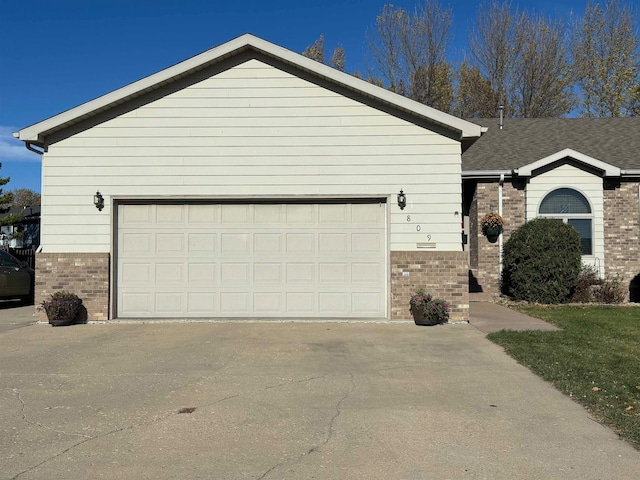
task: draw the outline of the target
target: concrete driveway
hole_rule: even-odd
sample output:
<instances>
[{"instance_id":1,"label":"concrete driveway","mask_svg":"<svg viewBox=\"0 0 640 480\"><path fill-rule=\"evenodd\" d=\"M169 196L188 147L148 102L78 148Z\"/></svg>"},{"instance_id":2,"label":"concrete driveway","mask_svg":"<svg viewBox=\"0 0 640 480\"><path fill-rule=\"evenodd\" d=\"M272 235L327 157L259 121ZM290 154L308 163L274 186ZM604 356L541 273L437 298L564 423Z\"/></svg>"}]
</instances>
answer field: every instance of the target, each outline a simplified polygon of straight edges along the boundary
<instances>
[{"instance_id":1,"label":"concrete driveway","mask_svg":"<svg viewBox=\"0 0 640 480\"><path fill-rule=\"evenodd\" d=\"M53 328L46 325L27 325L0 333L0 479L14 479L348 479L636 479L640 470L640 453L589 417L585 410L508 357L471 324L419 327L409 324L285 323L213 323L93 324ZM11 318L11 309L0 310L0 324Z\"/></svg>"}]
</instances>

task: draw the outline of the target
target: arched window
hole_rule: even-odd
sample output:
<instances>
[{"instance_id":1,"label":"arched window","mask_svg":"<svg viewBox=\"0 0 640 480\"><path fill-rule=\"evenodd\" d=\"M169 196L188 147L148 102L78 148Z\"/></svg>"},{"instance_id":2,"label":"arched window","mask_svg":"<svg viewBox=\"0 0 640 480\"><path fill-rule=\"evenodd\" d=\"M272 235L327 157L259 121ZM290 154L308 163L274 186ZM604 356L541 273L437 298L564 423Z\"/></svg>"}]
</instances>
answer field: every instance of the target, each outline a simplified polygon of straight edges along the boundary
<instances>
[{"instance_id":1,"label":"arched window","mask_svg":"<svg viewBox=\"0 0 640 480\"><path fill-rule=\"evenodd\" d=\"M560 219L567 223L571 224L579 233L581 241L583 255L593 255L593 216L591 207L586 197L576 190L569 188L559 188L551 192L545 196L540 205L539 214L541 216Z\"/></svg>"}]
</instances>

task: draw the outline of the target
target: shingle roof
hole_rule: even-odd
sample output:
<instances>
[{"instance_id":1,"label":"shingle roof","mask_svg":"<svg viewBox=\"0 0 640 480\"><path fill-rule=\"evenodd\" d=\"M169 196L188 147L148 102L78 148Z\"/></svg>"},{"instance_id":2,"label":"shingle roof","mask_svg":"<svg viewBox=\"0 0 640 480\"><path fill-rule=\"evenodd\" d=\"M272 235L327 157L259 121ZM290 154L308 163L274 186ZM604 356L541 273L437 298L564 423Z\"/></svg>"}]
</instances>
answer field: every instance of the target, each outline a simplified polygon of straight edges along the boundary
<instances>
[{"instance_id":1,"label":"shingle roof","mask_svg":"<svg viewBox=\"0 0 640 480\"><path fill-rule=\"evenodd\" d=\"M623 118L555 118L533 119L505 119L501 131L498 119L472 119L474 123L488 127L488 131L464 153L462 159L463 171L511 170L534 162L568 148L623 169L640 169L640 117L625 117Z\"/></svg>"}]
</instances>

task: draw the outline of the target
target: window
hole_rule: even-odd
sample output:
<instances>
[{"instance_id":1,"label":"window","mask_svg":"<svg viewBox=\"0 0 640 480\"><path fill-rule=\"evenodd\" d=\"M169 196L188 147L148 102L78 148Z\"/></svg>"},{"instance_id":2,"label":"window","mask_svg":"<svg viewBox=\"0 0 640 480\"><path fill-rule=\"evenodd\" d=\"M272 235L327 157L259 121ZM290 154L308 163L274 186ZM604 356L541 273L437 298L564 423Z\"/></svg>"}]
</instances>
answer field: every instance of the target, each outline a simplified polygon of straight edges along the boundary
<instances>
[{"instance_id":1,"label":"window","mask_svg":"<svg viewBox=\"0 0 640 480\"><path fill-rule=\"evenodd\" d=\"M593 255L593 216L591 207L586 197L576 190L569 188L560 188L551 192L545 196L540 205L539 214L549 218L558 218L575 227L580 236L583 255Z\"/></svg>"}]
</instances>

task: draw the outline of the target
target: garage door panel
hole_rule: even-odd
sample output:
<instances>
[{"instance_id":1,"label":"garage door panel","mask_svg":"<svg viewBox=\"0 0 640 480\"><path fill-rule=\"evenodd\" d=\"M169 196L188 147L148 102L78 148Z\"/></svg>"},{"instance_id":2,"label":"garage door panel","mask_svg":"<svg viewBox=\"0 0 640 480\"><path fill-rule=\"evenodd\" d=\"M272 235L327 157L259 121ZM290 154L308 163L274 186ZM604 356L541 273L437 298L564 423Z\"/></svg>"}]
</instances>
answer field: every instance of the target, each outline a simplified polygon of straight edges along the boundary
<instances>
[{"instance_id":1,"label":"garage door panel","mask_svg":"<svg viewBox=\"0 0 640 480\"><path fill-rule=\"evenodd\" d=\"M119 246L121 254L137 253L152 254L154 245L152 233L124 233L122 236Z\"/></svg>"},{"instance_id":2,"label":"garage door panel","mask_svg":"<svg viewBox=\"0 0 640 480\"><path fill-rule=\"evenodd\" d=\"M351 219L352 224L362 227L368 226L376 228L385 221L386 211L384 204L375 203L371 204L353 204L351 210L352 214Z\"/></svg>"},{"instance_id":3,"label":"garage door panel","mask_svg":"<svg viewBox=\"0 0 640 480\"><path fill-rule=\"evenodd\" d=\"M321 314L332 314L340 317L344 312L348 310L348 295L343 292L327 292L318 294L318 309Z\"/></svg>"},{"instance_id":4,"label":"garage door panel","mask_svg":"<svg viewBox=\"0 0 640 480\"><path fill-rule=\"evenodd\" d=\"M188 292L188 307L187 314L196 314L199 316L207 316L212 312L216 312L216 295L210 292Z\"/></svg>"},{"instance_id":5,"label":"garage door panel","mask_svg":"<svg viewBox=\"0 0 640 480\"><path fill-rule=\"evenodd\" d=\"M155 269L155 281L158 283L181 283L183 280L183 270L184 266L182 263L178 264L174 263L157 263Z\"/></svg>"},{"instance_id":6,"label":"garage door panel","mask_svg":"<svg viewBox=\"0 0 640 480\"><path fill-rule=\"evenodd\" d=\"M258 292L253 294L253 298L254 312L257 314L280 314L282 311L282 294L279 292Z\"/></svg>"},{"instance_id":7,"label":"garage door panel","mask_svg":"<svg viewBox=\"0 0 640 480\"><path fill-rule=\"evenodd\" d=\"M285 206L286 212L286 221L287 225L312 225L316 223L316 214L314 205L304 204L289 204Z\"/></svg>"},{"instance_id":8,"label":"garage door panel","mask_svg":"<svg viewBox=\"0 0 640 480\"><path fill-rule=\"evenodd\" d=\"M278 254L283 252L283 235L278 233L256 233L253 238L254 240L254 252L260 254Z\"/></svg>"},{"instance_id":9,"label":"garage door panel","mask_svg":"<svg viewBox=\"0 0 640 480\"><path fill-rule=\"evenodd\" d=\"M288 262L286 265L286 281L294 283L297 282L301 282L312 283L315 278L315 264L311 263L304 263Z\"/></svg>"},{"instance_id":10,"label":"garage door panel","mask_svg":"<svg viewBox=\"0 0 640 480\"><path fill-rule=\"evenodd\" d=\"M283 223L284 217L283 205L269 204L264 205L255 205L253 217L253 223L258 225L263 224L278 225Z\"/></svg>"},{"instance_id":11,"label":"garage door panel","mask_svg":"<svg viewBox=\"0 0 640 480\"><path fill-rule=\"evenodd\" d=\"M353 233L351 239L351 244L352 252L356 254L370 254L379 252L382 242L381 234L377 233Z\"/></svg>"},{"instance_id":12,"label":"garage door panel","mask_svg":"<svg viewBox=\"0 0 640 480\"><path fill-rule=\"evenodd\" d=\"M184 250L184 242L182 233L159 233L155 235L155 252L158 254L162 254L166 255L169 254L182 253Z\"/></svg>"},{"instance_id":13,"label":"garage door panel","mask_svg":"<svg viewBox=\"0 0 640 480\"><path fill-rule=\"evenodd\" d=\"M320 233L318 236L318 247L320 252L329 254L332 253L346 253L348 250L348 235L344 233Z\"/></svg>"},{"instance_id":14,"label":"garage door panel","mask_svg":"<svg viewBox=\"0 0 640 480\"><path fill-rule=\"evenodd\" d=\"M133 225L138 226L146 224L149 225L153 225L153 210L151 205L129 205L127 209L123 211L119 217L120 225Z\"/></svg>"},{"instance_id":15,"label":"garage door panel","mask_svg":"<svg viewBox=\"0 0 640 480\"><path fill-rule=\"evenodd\" d=\"M369 262L365 263L351 263L351 281L354 283L360 284L360 286L364 283L375 283L375 280L381 276L384 267L382 264L373 262Z\"/></svg>"},{"instance_id":16,"label":"garage door panel","mask_svg":"<svg viewBox=\"0 0 640 480\"><path fill-rule=\"evenodd\" d=\"M382 300L379 295L372 292L353 292L351 296L352 306L353 309L359 312L365 313L374 314L380 310Z\"/></svg>"},{"instance_id":17,"label":"garage door panel","mask_svg":"<svg viewBox=\"0 0 640 480\"><path fill-rule=\"evenodd\" d=\"M186 206L184 205L157 205L156 212L156 224L182 224Z\"/></svg>"},{"instance_id":18,"label":"garage door panel","mask_svg":"<svg viewBox=\"0 0 640 480\"><path fill-rule=\"evenodd\" d=\"M122 318L249 317L386 317L386 300L386 211L385 204L296 204L256 204L119 205L116 280L117 307L116 316Z\"/></svg>"},{"instance_id":19,"label":"garage door panel","mask_svg":"<svg viewBox=\"0 0 640 480\"><path fill-rule=\"evenodd\" d=\"M223 262L221 265L221 276L220 280L223 285L227 283L238 283L246 285L250 282L250 263L233 263Z\"/></svg>"},{"instance_id":20,"label":"garage door panel","mask_svg":"<svg viewBox=\"0 0 640 480\"><path fill-rule=\"evenodd\" d=\"M316 241L315 240L316 235L309 233L291 233L286 235L286 250L287 254L308 253L314 253Z\"/></svg>"},{"instance_id":21,"label":"garage door panel","mask_svg":"<svg viewBox=\"0 0 640 480\"><path fill-rule=\"evenodd\" d=\"M212 233L189 233L188 236L189 253L197 253L201 254L206 252L215 253L217 252L217 235Z\"/></svg>"},{"instance_id":22,"label":"garage door panel","mask_svg":"<svg viewBox=\"0 0 640 480\"><path fill-rule=\"evenodd\" d=\"M251 218L250 205L232 205L226 204L221 206L221 222L224 224L249 224Z\"/></svg>"},{"instance_id":23,"label":"garage door panel","mask_svg":"<svg viewBox=\"0 0 640 480\"><path fill-rule=\"evenodd\" d=\"M155 294L155 309L158 314L163 315L170 315L181 316L184 310L183 301L183 293L173 293L163 292Z\"/></svg>"},{"instance_id":24,"label":"garage door panel","mask_svg":"<svg viewBox=\"0 0 640 480\"><path fill-rule=\"evenodd\" d=\"M240 292L222 292L220 295L221 312L228 314L241 314L246 315L250 313L249 308L249 294Z\"/></svg>"},{"instance_id":25,"label":"garage door panel","mask_svg":"<svg viewBox=\"0 0 640 480\"><path fill-rule=\"evenodd\" d=\"M221 235L221 254L232 253L230 252L236 253L240 252L247 253L250 251L250 238L249 234L241 233L229 233Z\"/></svg>"},{"instance_id":26,"label":"garage door panel","mask_svg":"<svg viewBox=\"0 0 640 480\"><path fill-rule=\"evenodd\" d=\"M321 285L332 285L336 283L346 283L348 280L348 264L346 263L323 263L319 265L319 276L318 280Z\"/></svg>"},{"instance_id":27,"label":"garage door panel","mask_svg":"<svg viewBox=\"0 0 640 480\"><path fill-rule=\"evenodd\" d=\"M217 263L190 263L188 266L188 275L189 283L193 285L201 284L213 286L218 284L217 277Z\"/></svg>"},{"instance_id":28,"label":"garage door panel","mask_svg":"<svg viewBox=\"0 0 640 480\"><path fill-rule=\"evenodd\" d=\"M316 294L313 292L288 292L286 295L286 313L301 314L311 314L316 310L315 299Z\"/></svg>"},{"instance_id":29,"label":"garage door panel","mask_svg":"<svg viewBox=\"0 0 640 480\"><path fill-rule=\"evenodd\" d=\"M188 211L188 219L189 225L195 225L202 224L206 225L217 224L220 222L220 205L195 204L193 205L187 205Z\"/></svg>"},{"instance_id":30,"label":"garage door panel","mask_svg":"<svg viewBox=\"0 0 640 480\"><path fill-rule=\"evenodd\" d=\"M254 263L254 281L256 284L265 283L270 284L274 282L277 283L281 283L283 279L283 267L281 263Z\"/></svg>"},{"instance_id":31,"label":"garage door panel","mask_svg":"<svg viewBox=\"0 0 640 480\"><path fill-rule=\"evenodd\" d=\"M318 222L322 225L345 225L349 220L348 209L348 205L340 204L331 204L327 205L318 205Z\"/></svg>"}]
</instances>

